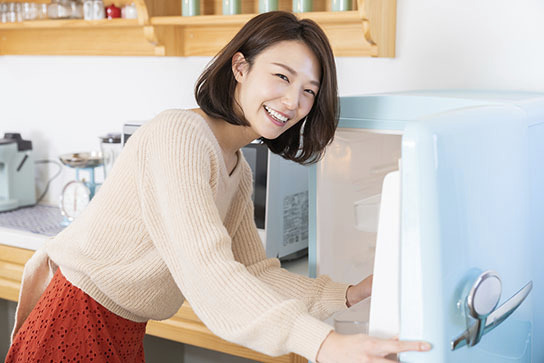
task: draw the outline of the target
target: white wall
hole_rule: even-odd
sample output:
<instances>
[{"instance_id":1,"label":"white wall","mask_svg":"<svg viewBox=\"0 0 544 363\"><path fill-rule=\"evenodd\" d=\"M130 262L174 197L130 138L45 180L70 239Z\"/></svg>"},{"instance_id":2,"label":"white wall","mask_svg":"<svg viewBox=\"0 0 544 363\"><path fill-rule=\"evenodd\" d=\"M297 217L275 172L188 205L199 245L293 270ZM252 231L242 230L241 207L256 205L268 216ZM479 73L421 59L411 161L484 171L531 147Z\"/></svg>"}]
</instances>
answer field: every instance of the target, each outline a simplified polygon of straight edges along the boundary
<instances>
[{"instance_id":1,"label":"white wall","mask_svg":"<svg viewBox=\"0 0 544 363\"><path fill-rule=\"evenodd\" d=\"M408 1L398 0L397 37L397 56L393 59L359 58L337 58L340 95L432 88L498 89L544 91L544 47L542 39L544 32L544 0L461 0L451 1L417 0ZM33 141L37 158L55 158L62 153L98 149L98 136L106 132L120 131L124 121L149 119L164 109L190 107L195 105L192 95L195 79L211 58L92 57L17 56L1 56L0 61L0 132L16 130ZM74 176L67 168L61 177L54 181L47 199L56 202L62 186ZM48 176L42 172L39 177L44 180ZM51 166L49 174L56 170Z\"/></svg>"}]
</instances>

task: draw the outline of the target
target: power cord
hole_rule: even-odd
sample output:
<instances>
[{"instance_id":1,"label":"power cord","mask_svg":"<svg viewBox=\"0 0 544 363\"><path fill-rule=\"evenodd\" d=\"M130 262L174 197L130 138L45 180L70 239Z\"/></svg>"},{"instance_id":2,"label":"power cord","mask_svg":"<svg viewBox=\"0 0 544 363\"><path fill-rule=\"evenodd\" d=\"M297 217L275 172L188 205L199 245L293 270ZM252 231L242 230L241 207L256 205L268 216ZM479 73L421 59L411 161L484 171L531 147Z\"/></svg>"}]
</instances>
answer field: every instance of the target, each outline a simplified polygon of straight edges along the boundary
<instances>
[{"instance_id":1,"label":"power cord","mask_svg":"<svg viewBox=\"0 0 544 363\"><path fill-rule=\"evenodd\" d=\"M33 206L35 206L41 202L41 201L45 196L49 189L51 182L61 174L63 168L61 164L58 161L54 160L46 159L42 159L44 160L37 160L36 159L35 164L46 164L50 163L54 164L58 166L58 170L57 171L47 182L44 190L42 193L38 198L36 202Z\"/></svg>"}]
</instances>

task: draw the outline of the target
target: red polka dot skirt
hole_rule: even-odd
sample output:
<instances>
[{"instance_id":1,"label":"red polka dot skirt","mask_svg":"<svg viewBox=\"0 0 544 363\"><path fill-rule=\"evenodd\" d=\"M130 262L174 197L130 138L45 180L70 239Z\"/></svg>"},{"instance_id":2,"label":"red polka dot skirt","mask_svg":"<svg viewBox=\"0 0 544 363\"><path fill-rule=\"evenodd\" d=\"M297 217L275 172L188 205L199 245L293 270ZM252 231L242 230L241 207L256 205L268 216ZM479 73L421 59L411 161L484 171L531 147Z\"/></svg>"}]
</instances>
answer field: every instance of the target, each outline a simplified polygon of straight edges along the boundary
<instances>
[{"instance_id":1,"label":"red polka dot skirt","mask_svg":"<svg viewBox=\"0 0 544 363\"><path fill-rule=\"evenodd\" d=\"M144 362L143 340L145 333L146 323L136 323L114 314L98 303L80 289L69 283L58 269L50 283L34 308L16 335L6 358L6 363L23 362L109 362L121 363L132 362Z\"/></svg>"}]
</instances>

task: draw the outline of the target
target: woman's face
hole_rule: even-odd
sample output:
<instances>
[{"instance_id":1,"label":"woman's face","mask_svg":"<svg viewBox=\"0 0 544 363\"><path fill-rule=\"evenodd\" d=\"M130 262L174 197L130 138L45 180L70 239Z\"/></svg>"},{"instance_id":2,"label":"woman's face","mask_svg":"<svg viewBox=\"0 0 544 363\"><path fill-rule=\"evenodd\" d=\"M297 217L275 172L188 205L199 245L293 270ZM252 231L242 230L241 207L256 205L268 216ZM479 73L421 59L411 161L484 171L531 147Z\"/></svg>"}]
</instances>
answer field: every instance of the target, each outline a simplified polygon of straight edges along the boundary
<instances>
[{"instance_id":1,"label":"woman's face","mask_svg":"<svg viewBox=\"0 0 544 363\"><path fill-rule=\"evenodd\" d=\"M269 139L274 139L301 120L310 112L319 90L320 70L320 65L314 53L302 41L282 41L267 48L256 56L251 69L241 53L237 53L233 58L233 70L237 83L235 91L235 98L251 128L255 134L255 138L263 137Z\"/></svg>"}]
</instances>

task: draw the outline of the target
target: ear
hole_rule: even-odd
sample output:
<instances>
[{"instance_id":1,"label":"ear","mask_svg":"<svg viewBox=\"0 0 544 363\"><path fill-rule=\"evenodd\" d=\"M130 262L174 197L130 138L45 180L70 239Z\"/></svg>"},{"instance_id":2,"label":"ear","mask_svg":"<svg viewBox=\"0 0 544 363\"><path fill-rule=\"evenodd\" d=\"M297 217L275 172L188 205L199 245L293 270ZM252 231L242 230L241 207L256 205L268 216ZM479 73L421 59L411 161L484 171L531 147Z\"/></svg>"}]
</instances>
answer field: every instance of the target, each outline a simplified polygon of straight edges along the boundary
<instances>
[{"instance_id":1,"label":"ear","mask_svg":"<svg viewBox=\"0 0 544 363\"><path fill-rule=\"evenodd\" d=\"M244 56L241 52L238 52L233 55L232 60L232 71L237 82L242 82L245 77L248 71L248 64Z\"/></svg>"}]
</instances>

